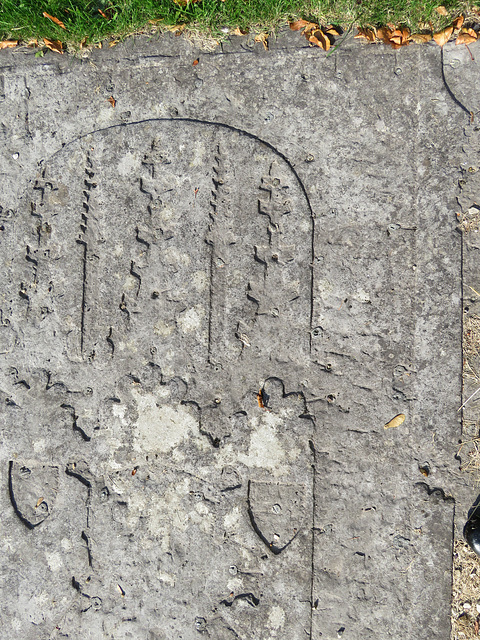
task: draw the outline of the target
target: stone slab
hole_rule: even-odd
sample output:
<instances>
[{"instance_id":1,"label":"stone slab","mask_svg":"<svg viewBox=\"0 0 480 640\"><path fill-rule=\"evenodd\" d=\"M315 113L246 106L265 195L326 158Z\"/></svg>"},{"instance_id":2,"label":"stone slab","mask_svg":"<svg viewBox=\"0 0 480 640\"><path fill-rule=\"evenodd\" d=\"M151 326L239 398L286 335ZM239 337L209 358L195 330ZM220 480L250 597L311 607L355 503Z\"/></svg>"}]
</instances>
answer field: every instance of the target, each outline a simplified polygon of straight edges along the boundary
<instances>
[{"instance_id":1,"label":"stone slab","mask_svg":"<svg viewBox=\"0 0 480 640\"><path fill-rule=\"evenodd\" d=\"M460 436L462 255L456 217L466 115L444 86L440 48L412 46L400 52L350 42L328 57L289 33L274 42L269 52L240 38L209 54L178 38L139 39L93 55L87 62L53 55L37 60L28 49L0 52L1 258L2 443L0 451L3 598L2 619L11 636L30 638L246 639L448 638L454 505L457 495L470 496L455 459ZM407 417L397 428L383 428L398 413Z\"/></svg>"}]
</instances>

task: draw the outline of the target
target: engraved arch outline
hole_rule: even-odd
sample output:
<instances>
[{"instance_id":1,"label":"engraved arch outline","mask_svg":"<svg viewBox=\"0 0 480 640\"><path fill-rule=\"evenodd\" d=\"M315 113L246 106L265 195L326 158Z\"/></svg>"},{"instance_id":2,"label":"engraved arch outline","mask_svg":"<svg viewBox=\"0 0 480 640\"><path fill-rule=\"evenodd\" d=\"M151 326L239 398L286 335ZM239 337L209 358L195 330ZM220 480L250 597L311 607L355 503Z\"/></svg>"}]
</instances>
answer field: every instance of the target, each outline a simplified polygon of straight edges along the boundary
<instances>
[{"instance_id":1,"label":"engraved arch outline","mask_svg":"<svg viewBox=\"0 0 480 640\"><path fill-rule=\"evenodd\" d=\"M285 154L278 150L274 145L254 134L245 130L229 124L193 118L149 118L141 120L125 123L121 123L93 130L76 137L68 142L63 144L62 148L58 150L45 161L45 166L53 160L70 146L90 136L100 133L141 125L152 123L182 123L188 125L198 125L221 129L237 134L262 145L279 157L287 166L293 175L304 197L310 216L311 229L310 232L311 241L310 250L311 259L310 274L310 313L309 324L310 328L309 343L309 347L310 353L312 346L312 336L314 308L313 309L314 289L314 270L315 248L315 214L312 208L306 187L297 172L294 166Z\"/></svg>"}]
</instances>

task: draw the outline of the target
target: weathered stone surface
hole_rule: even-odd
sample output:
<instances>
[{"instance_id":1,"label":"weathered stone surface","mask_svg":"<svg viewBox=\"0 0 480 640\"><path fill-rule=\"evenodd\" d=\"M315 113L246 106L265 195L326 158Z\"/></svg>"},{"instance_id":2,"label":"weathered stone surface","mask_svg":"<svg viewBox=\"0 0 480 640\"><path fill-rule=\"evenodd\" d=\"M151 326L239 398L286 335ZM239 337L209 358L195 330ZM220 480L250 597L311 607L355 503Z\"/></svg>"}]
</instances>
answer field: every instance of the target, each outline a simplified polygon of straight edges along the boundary
<instances>
[{"instance_id":1,"label":"weathered stone surface","mask_svg":"<svg viewBox=\"0 0 480 640\"><path fill-rule=\"evenodd\" d=\"M10 585L2 600L2 617L16 634L26 638L236 638L439 638L449 638L449 597L454 497L468 493L456 475L461 385L461 239L456 228L456 191L462 151L458 139L466 116L443 87L439 49L411 47L400 53L351 43L327 58L288 33L267 53L235 42L217 53L200 55L179 39L129 44L96 55L95 65L3 51L2 176L0 183L2 284L1 288L2 418L3 440L0 461L3 572ZM57 496L47 519L38 514L38 499ZM407 417L401 426L385 431L384 424L401 412ZM32 470L31 484L21 477L21 468Z\"/></svg>"}]
</instances>

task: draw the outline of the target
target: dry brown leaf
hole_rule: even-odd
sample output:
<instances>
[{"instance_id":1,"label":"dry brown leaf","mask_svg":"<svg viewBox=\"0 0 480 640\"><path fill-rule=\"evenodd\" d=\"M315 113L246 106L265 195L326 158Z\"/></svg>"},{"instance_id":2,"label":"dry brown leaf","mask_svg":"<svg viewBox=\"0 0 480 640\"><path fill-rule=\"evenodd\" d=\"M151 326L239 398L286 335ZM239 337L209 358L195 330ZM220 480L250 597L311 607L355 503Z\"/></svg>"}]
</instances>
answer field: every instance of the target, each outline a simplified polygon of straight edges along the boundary
<instances>
[{"instance_id":1,"label":"dry brown leaf","mask_svg":"<svg viewBox=\"0 0 480 640\"><path fill-rule=\"evenodd\" d=\"M464 22L464 16L462 15L453 20L452 24L455 30L461 28Z\"/></svg>"},{"instance_id":2,"label":"dry brown leaf","mask_svg":"<svg viewBox=\"0 0 480 640\"><path fill-rule=\"evenodd\" d=\"M388 44L390 43L390 38L394 30L392 29L388 26L384 27L382 27L378 29L376 34L377 38Z\"/></svg>"},{"instance_id":3,"label":"dry brown leaf","mask_svg":"<svg viewBox=\"0 0 480 640\"><path fill-rule=\"evenodd\" d=\"M112 96L111 95L108 99L108 102L111 104L112 108L115 108L116 104L116 101L114 97Z\"/></svg>"},{"instance_id":4,"label":"dry brown leaf","mask_svg":"<svg viewBox=\"0 0 480 640\"><path fill-rule=\"evenodd\" d=\"M306 25L310 23L309 22L305 20L301 19L289 24L291 30L297 31L306 27Z\"/></svg>"},{"instance_id":5,"label":"dry brown leaf","mask_svg":"<svg viewBox=\"0 0 480 640\"><path fill-rule=\"evenodd\" d=\"M38 40L36 39L31 39L26 43L28 47L38 47Z\"/></svg>"},{"instance_id":6,"label":"dry brown leaf","mask_svg":"<svg viewBox=\"0 0 480 640\"><path fill-rule=\"evenodd\" d=\"M186 26L185 24L178 24L180 25L167 26L163 27L167 30L175 34L176 35L180 35L184 30ZM152 24L158 21L150 21Z\"/></svg>"},{"instance_id":7,"label":"dry brown leaf","mask_svg":"<svg viewBox=\"0 0 480 640\"><path fill-rule=\"evenodd\" d=\"M98 11L103 18L108 20L109 18L105 12L104 12L100 9L98 9Z\"/></svg>"},{"instance_id":8,"label":"dry brown leaf","mask_svg":"<svg viewBox=\"0 0 480 640\"><path fill-rule=\"evenodd\" d=\"M43 16L47 18L62 28L66 30L64 23L57 18L48 14L49 13L43 12Z\"/></svg>"},{"instance_id":9,"label":"dry brown leaf","mask_svg":"<svg viewBox=\"0 0 480 640\"><path fill-rule=\"evenodd\" d=\"M16 47L18 44L18 40L6 40L4 41L0 41L0 49L11 48Z\"/></svg>"},{"instance_id":10,"label":"dry brown leaf","mask_svg":"<svg viewBox=\"0 0 480 640\"><path fill-rule=\"evenodd\" d=\"M193 61L193 66L195 66L199 64L199 60L198 58Z\"/></svg>"},{"instance_id":11,"label":"dry brown leaf","mask_svg":"<svg viewBox=\"0 0 480 640\"><path fill-rule=\"evenodd\" d=\"M335 36L339 36L342 34L342 30L338 27L334 25L328 25L324 30L325 33Z\"/></svg>"},{"instance_id":12,"label":"dry brown leaf","mask_svg":"<svg viewBox=\"0 0 480 640\"><path fill-rule=\"evenodd\" d=\"M312 22L307 22L303 28L302 34L307 38L311 35L315 33L313 32L320 30L320 26L316 23Z\"/></svg>"},{"instance_id":13,"label":"dry brown leaf","mask_svg":"<svg viewBox=\"0 0 480 640\"><path fill-rule=\"evenodd\" d=\"M39 497L41 498L38 498L35 508L38 508L43 501L44 501L44 497Z\"/></svg>"},{"instance_id":14,"label":"dry brown leaf","mask_svg":"<svg viewBox=\"0 0 480 640\"><path fill-rule=\"evenodd\" d=\"M81 41L79 46L81 50L82 49L83 49L87 42L88 38L86 35Z\"/></svg>"},{"instance_id":15,"label":"dry brown leaf","mask_svg":"<svg viewBox=\"0 0 480 640\"><path fill-rule=\"evenodd\" d=\"M63 46L61 42L57 40L51 40L47 38L43 38L44 43L47 48L53 51L58 53L63 54Z\"/></svg>"},{"instance_id":16,"label":"dry brown leaf","mask_svg":"<svg viewBox=\"0 0 480 640\"><path fill-rule=\"evenodd\" d=\"M398 29L394 30L390 37L390 42L395 45L402 46L408 44L410 35L410 31L406 28Z\"/></svg>"},{"instance_id":17,"label":"dry brown leaf","mask_svg":"<svg viewBox=\"0 0 480 640\"><path fill-rule=\"evenodd\" d=\"M456 45L460 45L463 44L467 45L472 43L476 41L478 37L476 33L473 29L469 29L464 31L457 37L456 41Z\"/></svg>"},{"instance_id":18,"label":"dry brown leaf","mask_svg":"<svg viewBox=\"0 0 480 640\"><path fill-rule=\"evenodd\" d=\"M448 13L445 7L445 6L441 5L443 6L439 6L434 10L438 13L443 16L448 16Z\"/></svg>"},{"instance_id":19,"label":"dry brown leaf","mask_svg":"<svg viewBox=\"0 0 480 640\"><path fill-rule=\"evenodd\" d=\"M110 41L108 47L109 45L109 48L116 46L121 41L117 40L114 40Z\"/></svg>"},{"instance_id":20,"label":"dry brown leaf","mask_svg":"<svg viewBox=\"0 0 480 640\"><path fill-rule=\"evenodd\" d=\"M353 37L356 38L362 38L366 39L370 42L374 42L376 40L376 36L374 30L369 28L358 28L358 33Z\"/></svg>"},{"instance_id":21,"label":"dry brown leaf","mask_svg":"<svg viewBox=\"0 0 480 640\"><path fill-rule=\"evenodd\" d=\"M262 43L264 47L265 50L268 50L268 34L266 33L262 33L255 35L254 42L257 43Z\"/></svg>"},{"instance_id":22,"label":"dry brown leaf","mask_svg":"<svg viewBox=\"0 0 480 640\"><path fill-rule=\"evenodd\" d=\"M321 48L327 52L330 48L331 44L330 40L321 30L317 30L315 33L308 38L309 42Z\"/></svg>"},{"instance_id":23,"label":"dry brown leaf","mask_svg":"<svg viewBox=\"0 0 480 640\"><path fill-rule=\"evenodd\" d=\"M404 422L406 418L405 414L402 413L397 415L384 425L384 429L386 430L391 428L395 428L399 426Z\"/></svg>"},{"instance_id":24,"label":"dry brown leaf","mask_svg":"<svg viewBox=\"0 0 480 640\"><path fill-rule=\"evenodd\" d=\"M441 47L442 47L447 43L451 36L453 32L453 26L450 26L437 33L433 34L433 38L437 44Z\"/></svg>"},{"instance_id":25,"label":"dry brown leaf","mask_svg":"<svg viewBox=\"0 0 480 640\"><path fill-rule=\"evenodd\" d=\"M233 31L229 32L233 35L241 36L245 36L248 32L243 30L238 27L236 27Z\"/></svg>"},{"instance_id":26,"label":"dry brown leaf","mask_svg":"<svg viewBox=\"0 0 480 640\"><path fill-rule=\"evenodd\" d=\"M432 38L432 34L430 33L416 33L418 34L413 34L409 37L413 42L417 44L421 44L429 42Z\"/></svg>"}]
</instances>

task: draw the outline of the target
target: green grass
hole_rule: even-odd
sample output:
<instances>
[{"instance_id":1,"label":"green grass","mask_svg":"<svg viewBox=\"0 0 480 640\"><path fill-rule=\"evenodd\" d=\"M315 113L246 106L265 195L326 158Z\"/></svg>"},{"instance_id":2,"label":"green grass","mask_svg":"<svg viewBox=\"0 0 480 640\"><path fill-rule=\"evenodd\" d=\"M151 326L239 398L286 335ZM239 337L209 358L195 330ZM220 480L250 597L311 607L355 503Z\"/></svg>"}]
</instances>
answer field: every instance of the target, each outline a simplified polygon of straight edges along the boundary
<instances>
[{"instance_id":1,"label":"green grass","mask_svg":"<svg viewBox=\"0 0 480 640\"><path fill-rule=\"evenodd\" d=\"M186 7L181 7L171 0L0 0L0 40L13 39L25 42L35 38L39 40L45 37L76 45L86 38L92 44L107 38L121 38L139 31L153 28L149 20L158 20L158 27L185 24L190 30L217 38L226 37L222 29L239 27L244 30L273 33L289 21L300 18L312 19L323 24L333 23L346 27L353 23L359 26L380 26L389 22L408 27L414 31L432 25L433 29L443 28L455 17L472 9L472 3L455 0L224 0L203 0L189 3ZM64 22L65 30L43 16L44 11ZM450 12L447 18L434 10L440 3ZM102 16L99 10L107 14L108 19Z\"/></svg>"}]
</instances>

